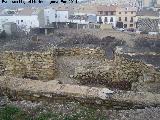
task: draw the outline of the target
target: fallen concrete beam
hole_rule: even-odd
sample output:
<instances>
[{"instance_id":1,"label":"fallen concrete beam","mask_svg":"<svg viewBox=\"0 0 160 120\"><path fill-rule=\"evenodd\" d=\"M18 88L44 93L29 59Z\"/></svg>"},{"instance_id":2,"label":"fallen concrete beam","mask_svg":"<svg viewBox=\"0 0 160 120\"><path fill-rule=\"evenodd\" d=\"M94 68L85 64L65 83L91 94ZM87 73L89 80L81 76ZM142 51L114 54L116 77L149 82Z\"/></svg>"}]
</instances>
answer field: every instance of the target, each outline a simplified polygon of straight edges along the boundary
<instances>
[{"instance_id":1,"label":"fallen concrete beam","mask_svg":"<svg viewBox=\"0 0 160 120\"><path fill-rule=\"evenodd\" d=\"M143 92L123 91L112 91L106 88L91 87L85 86L74 85L64 84L59 84L55 82L45 82L33 80L26 79L22 79L6 77L0 77L0 90L3 95L7 95L8 97L16 100L18 99L23 100L21 99L32 100L37 101L42 100L51 102L56 100L61 101L76 101L84 103L94 104L111 107L120 108L134 107L136 106L140 107L144 106L159 106L160 104L160 94L154 94L147 92Z\"/></svg>"}]
</instances>

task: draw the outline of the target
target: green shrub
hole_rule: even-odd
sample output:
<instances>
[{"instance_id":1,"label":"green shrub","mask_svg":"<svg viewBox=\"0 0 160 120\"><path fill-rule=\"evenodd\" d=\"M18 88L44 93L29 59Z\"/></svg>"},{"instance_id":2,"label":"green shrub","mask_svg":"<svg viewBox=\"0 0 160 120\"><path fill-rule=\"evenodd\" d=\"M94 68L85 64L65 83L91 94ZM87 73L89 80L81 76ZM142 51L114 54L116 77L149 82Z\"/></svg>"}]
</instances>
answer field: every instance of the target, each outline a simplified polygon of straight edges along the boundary
<instances>
[{"instance_id":1,"label":"green shrub","mask_svg":"<svg viewBox=\"0 0 160 120\"><path fill-rule=\"evenodd\" d=\"M0 120L107 120L107 117L106 117L100 113L101 114L97 114L95 109L83 107L79 107L78 110L77 110L72 113L67 114L62 113L50 112L52 111L42 112L41 110L39 111L34 111L34 109L28 112L26 111L24 111L14 106L7 106L5 107L0 109Z\"/></svg>"}]
</instances>

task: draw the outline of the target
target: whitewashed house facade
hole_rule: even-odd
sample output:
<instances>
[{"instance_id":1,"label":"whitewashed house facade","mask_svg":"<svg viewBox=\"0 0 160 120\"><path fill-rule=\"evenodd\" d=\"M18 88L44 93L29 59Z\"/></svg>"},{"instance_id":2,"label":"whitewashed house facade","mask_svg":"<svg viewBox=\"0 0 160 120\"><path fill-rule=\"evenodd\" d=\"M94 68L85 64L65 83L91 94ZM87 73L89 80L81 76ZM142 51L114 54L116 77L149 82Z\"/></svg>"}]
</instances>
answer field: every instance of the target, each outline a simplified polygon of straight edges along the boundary
<instances>
[{"instance_id":1,"label":"whitewashed house facade","mask_svg":"<svg viewBox=\"0 0 160 120\"><path fill-rule=\"evenodd\" d=\"M45 25L53 24L51 23L56 21L56 10L52 8L46 8L48 9L44 9L44 13L45 23Z\"/></svg>"},{"instance_id":2,"label":"whitewashed house facade","mask_svg":"<svg viewBox=\"0 0 160 120\"><path fill-rule=\"evenodd\" d=\"M43 27L52 26L52 23L57 22L68 22L68 11L66 10L57 10L53 8L49 7L51 8L46 8L41 10L38 15L38 19L40 24L40 27Z\"/></svg>"},{"instance_id":3,"label":"whitewashed house facade","mask_svg":"<svg viewBox=\"0 0 160 120\"><path fill-rule=\"evenodd\" d=\"M45 27L49 26L54 22L69 22L68 15L69 14L67 10L55 10L55 9L50 7L50 8L39 9L31 8L26 8L15 10L4 9L0 14L0 30L3 31L3 24L10 22L16 23L18 27L27 32L29 32L31 28Z\"/></svg>"},{"instance_id":4,"label":"whitewashed house facade","mask_svg":"<svg viewBox=\"0 0 160 120\"><path fill-rule=\"evenodd\" d=\"M68 11L64 10L57 10L56 13L56 22L69 22L69 20L68 17L69 19L68 14L69 14Z\"/></svg>"},{"instance_id":5,"label":"whitewashed house facade","mask_svg":"<svg viewBox=\"0 0 160 120\"><path fill-rule=\"evenodd\" d=\"M109 6L105 5L101 5L97 7L97 23L108 24L112 24L113 27L116 27L116 21L117 23L116 16L116 6Z\"/></svg>"},{"instance_id":6,"label":"whitewashed house facade","mask_svg":"<svg viewBox=\"0 0 160 120\"><path fill-rule=\"evenodd\" d=\"M96 14L84 13L74 13L74 14L69 16L69 22L81 24L83 24L96 23L97 19L96 21Z\"/></svg>"},{"instance_id":7,"label":"whitewashed house facade","mask_svg":"<svg viewBox=\"0 0 160 120\"><path fill-rule=\"evenodd\" d=\"M8 22L11 22L16 23L18 27L27 32L31 31L30 30L30 28L39 27L38 15L37 14L34 10L30 9L21 9L23 10L18 10L11 13L13 14L7 14L10 12L1 13L0 16L0 28L2 32L3 28L2 25Z\"/></svg>"}]
</instances>

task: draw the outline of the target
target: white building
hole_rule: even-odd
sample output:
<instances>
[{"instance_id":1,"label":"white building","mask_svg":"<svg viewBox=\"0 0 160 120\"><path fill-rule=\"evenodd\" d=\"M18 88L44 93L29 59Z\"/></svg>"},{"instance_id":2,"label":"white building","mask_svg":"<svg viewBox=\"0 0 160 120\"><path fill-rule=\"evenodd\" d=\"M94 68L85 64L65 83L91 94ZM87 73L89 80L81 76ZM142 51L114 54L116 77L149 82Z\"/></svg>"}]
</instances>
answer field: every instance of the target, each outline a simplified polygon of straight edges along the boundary
<instances>
[{"instance_id":1,"label":"white building","mask_svg":"<svg viewBox=\"0 0 160 120\"><path fill-rule=\"evenodd\" d=\"M68 11L62 10L57 10L56 13L56 22L69 22L68 15Z\"/></svg>"},{"instance_id":2,"label":"white building","mask_svg":"<svg viewBox=\"0 0 160 120\"><path fill-rule=\"evenodd\" d=\"M52 8L38 9L27 8L24 8L16 10L11 10L7 9L3 10L0 14L0 28L1 32L3 29L2 25L5 23L10 22L16 23L18 27L27 32L29 32L31 28L42 27L44 27L52 25L52 23L57 22L69 22L68 17L68 11L64 10L56 10Z\"/></svg>"},{"instance_id":3,"label":"white building","mask_svg":"<svg viewBox=\"0 0 160 120\"><path fill-rule=\"evenodd\" d=\"M2 24L3 25L4 23L11 22L16 23L18 27L27 32L31 31L30 30L30 28L39 27L38 15L36 11L32 9L21 9L23 10L10 11L9 10L4 12L0 14L0 29L3 30Z\"/></svg>"},{"instance_id":4,"label":"white building","mask_svg":"<svg viewBox=\"0 0 160 120\"><path fill-rule=\"evenodd\" d=\"M52 26L52 23L57 22L68 22L68 11L64 10L56 10L53 8L44 8L46 9L42 9L39 13L38 16L39 24L40 22L40 27Z\"/></svg>"},{"instance_id":5,"label":"white building","mask_svg":"<svg viewBox=\"0 0 160 120\"><path fill-rule=\"evenodd\" d=\"M46 9L42 9L39 11L38 18L40 26L39 24L39 26L42 27L50 26L52 23L56 21L56 10L52 8L44 8Z\"/></svg>"},{"instance_id":6,"label":"white building","mask_svg":"<svg viewBox=\"0 0 160 120\"><path fill-rule=\"evenodd\" d=\"M51 8L46 8L48 9L44 9L44 13L45 23L45 25L53 24L51 23L56 21L56 10Z\"/></svg>"},{"instance_id":7,"label":"white building","mask_svg":"<svg viewBox=\"0 0 160 120\"><path fill-rule=\"evenodd\" d=\"M3 30L5 30L5 32L9 35L16 34L17 30L17 26L16 23L10 22L6 22L8 23L3 24Z\"/></svg>"},{"instance_id":8,"label":"white building","mask_svg":"<svg viewBox=\"0 0 160 120\"><path fill-rule=\"evenodd\" d=\"M90 13L77 13L75 12L74 14L70 16L70 22L81 24L97 23L95 22L97 22L97 18L96 14Z\"/></svg>"},{"instance_id":9,"label":"white building","mask_svg":"<svg viewBox=\"0 0 160 120\"><path fill-rule=\"evenodd\" d=\"M97 22L99 23L108 24L112 24L113 27L116 27L116 20L117 22L116 17L116 6L112 6L103 5L99 6L97 8Z\"/></svg>"},{"instance_id":10,"label":"white building","mask_svg":"<svg viewBox=\"0 0 160 120\"><path fill-rule=\"evenodd\" d=\"M102 21L103 24L112 24L113 27L116 27L116 16L97 16L97 20L98 22Z\"/></svg>"}]
</instances>

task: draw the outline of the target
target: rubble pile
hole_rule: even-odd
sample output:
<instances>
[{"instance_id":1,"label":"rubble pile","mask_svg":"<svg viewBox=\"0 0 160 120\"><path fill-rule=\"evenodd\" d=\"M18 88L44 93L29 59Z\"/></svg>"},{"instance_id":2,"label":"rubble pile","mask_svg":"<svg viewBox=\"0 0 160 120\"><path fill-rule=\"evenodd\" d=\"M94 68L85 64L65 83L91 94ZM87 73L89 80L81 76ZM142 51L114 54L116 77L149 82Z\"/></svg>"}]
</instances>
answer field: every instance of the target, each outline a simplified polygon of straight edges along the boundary
<instances>
[{"instance_id":1,"label":"rubble pile","mask_svg":"<svg viewBox=\"0 0 160 120\"><path fill-rule=\"evenodd\" d=\"M101 66L97 65L87 64L89 65L81 66L77 67L75 70L74 78L80 80L78 81L82 84L92 85L91 84L95 85L99 84L100 85L104 85L108 87L114 88L125 89L136 89L137 86L132 87L132 84L135 83L143 83L147 84L153 82L159 82L160 78L160 73L153 68L150 67L141 62L135 61L131 61L126 59L121 56L116 56L114 61L112 62L107 62L107 59Z\"/></svg>"}]
</instances>

